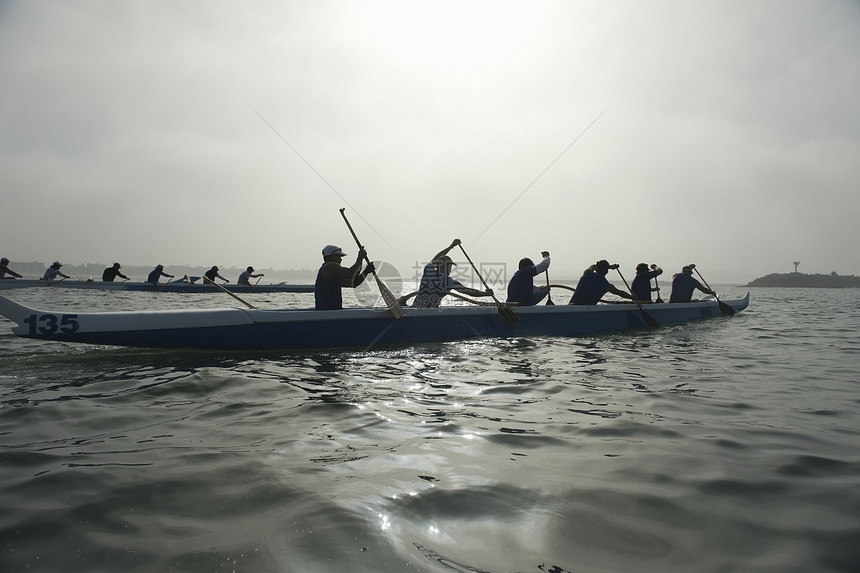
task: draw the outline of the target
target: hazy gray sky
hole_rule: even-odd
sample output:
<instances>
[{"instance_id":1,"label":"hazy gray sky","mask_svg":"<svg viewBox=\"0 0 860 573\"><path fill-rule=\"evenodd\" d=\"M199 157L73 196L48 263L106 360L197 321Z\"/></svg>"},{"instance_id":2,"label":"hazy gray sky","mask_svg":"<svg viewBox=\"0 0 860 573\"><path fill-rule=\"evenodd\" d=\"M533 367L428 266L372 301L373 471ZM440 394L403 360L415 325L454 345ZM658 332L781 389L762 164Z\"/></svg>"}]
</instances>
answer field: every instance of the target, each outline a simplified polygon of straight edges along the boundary
<instances>
[{"instance_id":1,"label":"hazy gray sky","mask_svg":"<svg viewBox=\"0 0 860 573\"><path fill-rule=\"evenodd\" d=\"M860 202L860 3L853 1L497 1L157 1L104 1L0 1L0 187L3 197L0 254L19 261L105 262L317 268L324 244L338 244L352 256L357 249L337 210L343 206L372 258L392 262L404 275L458 237L473 260L510 263L550 249L556 276L573 275L600 257L622 264L630 281L636 262L655 262L670 271L694 261L710 282L742 282L770 272L790 272L796 259L804 272L860 274L858 217Z\"/></svg>"}]
</instances>

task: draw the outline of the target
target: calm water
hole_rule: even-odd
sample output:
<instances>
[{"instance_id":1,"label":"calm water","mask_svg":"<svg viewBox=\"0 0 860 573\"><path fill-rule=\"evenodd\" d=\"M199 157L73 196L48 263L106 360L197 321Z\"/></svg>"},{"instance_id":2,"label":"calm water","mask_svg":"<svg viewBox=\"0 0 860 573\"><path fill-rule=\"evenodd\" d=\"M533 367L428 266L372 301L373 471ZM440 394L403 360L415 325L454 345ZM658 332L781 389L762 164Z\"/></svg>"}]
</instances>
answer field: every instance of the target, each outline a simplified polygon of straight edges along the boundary
<instances>
[{"instance_id":1,"label":"calm water","mask_svg":"<svg viewBox=\"0 0 860 573\"><path fill-rule=\"evenodd\" d=\"M860 293L856 290L753 289L750 309L736 316L651 331L577 339L488 340L358 352L249 353L157 351L77 346L17 339L0 319L0 571L386 572L859 571L860 563ZM222 297L141 293L91 293L44 289L9 292L12 298L44 308L102 309L232 305ZM307 305L307 295L257 295L248 299L265 308ZM722 287L726 299L742 295L747 289Z\"/></svg>"}]
</instances>

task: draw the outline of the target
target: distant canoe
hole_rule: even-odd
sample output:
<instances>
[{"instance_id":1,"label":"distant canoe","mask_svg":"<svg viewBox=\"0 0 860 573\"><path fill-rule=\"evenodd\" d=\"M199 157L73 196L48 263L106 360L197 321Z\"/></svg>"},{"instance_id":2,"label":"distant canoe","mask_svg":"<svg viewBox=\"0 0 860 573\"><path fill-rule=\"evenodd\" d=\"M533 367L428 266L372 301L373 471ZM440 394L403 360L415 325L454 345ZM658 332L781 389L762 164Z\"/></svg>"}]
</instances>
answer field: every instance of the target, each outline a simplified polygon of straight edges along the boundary
<instances>
[{"instance_id":1,"label":"distant canoe","mask_svg":"<svg viewBox=\"0 0 860 573\"><path fill-rule=\"evenodd\" d=\"M482 338L537 337L575 337L646 328L643 310L632 304L601 304L592 306L548 305L515 308L519 321L513 325L504 323L494 306L447 306L429 309L406 307L401 318L395 318L388 309L360 308L330 311L300 310L265 310L233 308L83 313L59 310L36 310L0 296L0 313L15 323L11 331L22 337L67 342L138 347L224 349L319 349L368 348L390 345L408 345ZM724 316L724 311L715 299L696 302L647 305L647 314L660 326ZM748 307L748 294L742 299L720 301L738 313Z\"/></svg>"},{"instance_id":2,"label":"distant canoe","mask_svg":"<svg viewBox=\"0 0 860 573\"><path fill-rule=\"evenodd\" d=\"M217 287L207 283L199 282L176 281L164 282L154 287L151 283L131 281L120 281L110 282L75 279L57 280L50 284L41 279L2 279L0 283L0 290L27 288L66 288L96 290L129 291L167 292L176 293L211 293L220 292ZM314 293L314 284L289 284L285 283L271 284L259 284L252 286L224 283L224 287L239 294L256 293Z\"/></svg>"}]
</instances>

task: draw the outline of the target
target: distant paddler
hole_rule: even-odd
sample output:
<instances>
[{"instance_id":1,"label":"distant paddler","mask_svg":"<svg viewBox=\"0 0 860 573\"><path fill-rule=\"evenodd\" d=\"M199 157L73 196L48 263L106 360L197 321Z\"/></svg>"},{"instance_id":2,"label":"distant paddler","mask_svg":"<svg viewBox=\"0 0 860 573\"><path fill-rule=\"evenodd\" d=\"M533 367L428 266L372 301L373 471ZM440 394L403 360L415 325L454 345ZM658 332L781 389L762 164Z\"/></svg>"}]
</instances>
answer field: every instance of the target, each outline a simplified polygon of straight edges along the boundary
<instances>
[{"instance_id":1,"label":"distant paddler","mask_svg":"<svg viewBox=\"0 0 860 573\"><path fill-rule=\"evenodd\" d=\"M170 279L174 278L174 275L170 274L164 272L164 265L158 264L149 274L146 282L151 284L157 287L159 282L160 277L164 276Z\"/></svg>"},{"instance_id":2,"label":"distant paddler","mask_svg":"<svg viewBox=\"0 0 860 573\"><path fill-rule=\"evenodd\" d=\"M53 283L57 278L59 276L65 279L70 278L69 276L60 271L60 269L63 265L59 262L55 261L45 272L42 278L44 280L46 280L49 285Z\"/></svg>"},{"instance_id":3,"label":"distant paddler","mask_svg":"<svg viewBox=\"0 0 860 573\"><path fill-rule=\"evenodd\" d=\"M252 266L248 266L247 269L240 274L236 284L253 287L250 281L250 278L258 278L259 283L259 277L263 277L265 275L262 273L254 274L255 270Z\"/></svg>"},{"instance_id":4,"label":"distant paddler","mask_svg":"<svg viewBox=\"0 0 860 573\"><path fill-rule=\"evenodd\" d=\"M214 266L204 273L204 277L210 281L208 282L214 283L216 278L220 279L226 283L230 281L219 274L219 266Z\"/></svg>"},{"instance_id":5,"label":"distant paddler","mask_svg":"<svg viewBox=\"0 0 860 573\"><path fill-rule=\"evenodd\" d=\"M102 282L112 282L117 278L115 277L120 277L126 280L130 278L120 272L121 267L120 263L116 262L110 267L105 269L102 276Z\"/></svg>"},{"instance_id":6,"label":"distant paddler","mask_svg":"<svg viewBox=\"0 0 860 573\"><path fill-rule=\"evenodd\" d=\"M9 258L3 257L0 260L0 279L9 279L22 278L22 276L16 272L11 270L8 266L10 262Z\"/></svg>"}]
</instances>

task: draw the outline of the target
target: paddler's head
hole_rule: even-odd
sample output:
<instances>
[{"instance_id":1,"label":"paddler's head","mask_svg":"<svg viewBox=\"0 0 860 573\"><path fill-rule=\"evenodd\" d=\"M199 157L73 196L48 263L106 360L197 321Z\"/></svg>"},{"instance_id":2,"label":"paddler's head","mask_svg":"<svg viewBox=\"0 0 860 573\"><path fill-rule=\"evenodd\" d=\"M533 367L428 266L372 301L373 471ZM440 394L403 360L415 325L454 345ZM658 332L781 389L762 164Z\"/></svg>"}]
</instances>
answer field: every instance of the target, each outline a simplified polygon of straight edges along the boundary
<instances>
[{"instance_id":1,"label":"paddler's head","mask_svg":"<svg viewBox=\"0 0 860 573\"><path fill-rule=\"evenodd\" d=\"M328 245L323 248L322 253L325 262L337 262L339 263L346 254L342 250L340 247L333 245Z\"/></svg>"},{"instance_id":2,"label":"paddler's head","mask_svg":"<svg viewBox=\"0 0 860 573\"><path fill-rule=\"evenodd\" d=\"M442 255L435 260L433 262L437 269L445 273L446 274L450 274L452 267L456 265L450 257L446 255Z\"/></svg>"}]
</instances>

